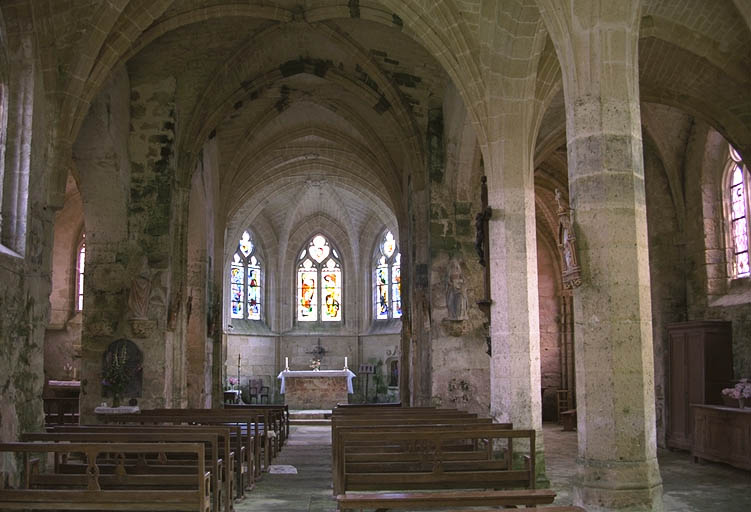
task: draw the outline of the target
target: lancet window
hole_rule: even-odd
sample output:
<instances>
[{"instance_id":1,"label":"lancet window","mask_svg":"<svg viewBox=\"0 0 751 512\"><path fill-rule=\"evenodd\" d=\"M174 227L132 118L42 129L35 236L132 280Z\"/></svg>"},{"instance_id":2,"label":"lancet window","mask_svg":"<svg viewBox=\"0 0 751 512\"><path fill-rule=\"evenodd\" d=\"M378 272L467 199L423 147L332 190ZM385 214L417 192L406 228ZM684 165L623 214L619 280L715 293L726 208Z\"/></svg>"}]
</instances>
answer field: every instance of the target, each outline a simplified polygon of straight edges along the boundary
<instances>
[{"instance_id":1,"label":"lancet window","mask_svg":"<svg viewBox=\"0 0 751 512\"><path fill-rule=\"evenodd\" d=\"M375 268L375 317L379 320L385 320L391 318L400 318L402 314L401 293L400 253L397 248L397 244L391 231L387 231L384 235L379 246Z\"/></svg>"},{"instance_id":2,"label":"lancet window","mask_svg":"<svg viewBox=\"0 0 751 512\"><path fill-rule=\"evenodd\" d=\"M730 264L731 276L735 278L749 277L751 273L749 265L748 230L749 200L749 170L744 166L740 155L730 146L730 166L728 170L728 185L729 199L728 203L729 217Z\"/></svg>"},{"instance_id":3,"label":"lancet window","mask_svg":"<svg viewBox=\"0 0 751 512\"><path fill-rule=\"evenodd\" d=\"M86 250L85 245L85 233L79 246L76 257L76 284L75 288L76 292L75 299L75 307L76 311L83 311L84 281L85 254Z\"/></svg>"},{"instance_id":4,"label":"lancet window","mask_svg":"<svg viewBox=\"0 0 751 512\"><path fill-rule=\"evenodd\" d=\"M297 282L297 320L301 322L341 322L343 313L342 288L343 276L340 255L323 234L316 234L301 252L298 259Z\"/></svg>"},{"instance_id":5,"label":"lancet window","mask_svg":"<svg viewBox=\"0 0 751 512\"><path fill-rule=\"evenodd\" d=\"M256 246L250 233L245 231L240 240L231 262L230 274L231 318L236 319L261 320L263 309L262 264L256 250Z\"/></svg>"}]
</instances>

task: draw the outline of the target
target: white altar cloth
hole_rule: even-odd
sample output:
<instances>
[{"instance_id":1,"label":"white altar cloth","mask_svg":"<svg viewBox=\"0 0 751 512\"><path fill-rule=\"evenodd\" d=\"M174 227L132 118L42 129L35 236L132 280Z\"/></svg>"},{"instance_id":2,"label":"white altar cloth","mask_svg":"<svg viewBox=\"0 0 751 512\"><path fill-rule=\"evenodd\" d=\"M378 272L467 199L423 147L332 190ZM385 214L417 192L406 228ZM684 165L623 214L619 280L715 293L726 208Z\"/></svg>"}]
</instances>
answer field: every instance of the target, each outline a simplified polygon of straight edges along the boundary
<instances>
[{"instance_id":1,"label":"white altar cloth","mask_svg":"<svg viewBox=\"0 0 751 512\"><path fill-rule=\"evenodd\" d=\"M285 378L304 377L347 377L347 389L349 394L353 394L353 387L352 380L356 375L351 370L347 369L345 370L321 370L317 371L313 370L297 371L284 371L280 372L277 378L281 380L281 386L280 393L285 394Z\"/></svg>"}]
</instances>

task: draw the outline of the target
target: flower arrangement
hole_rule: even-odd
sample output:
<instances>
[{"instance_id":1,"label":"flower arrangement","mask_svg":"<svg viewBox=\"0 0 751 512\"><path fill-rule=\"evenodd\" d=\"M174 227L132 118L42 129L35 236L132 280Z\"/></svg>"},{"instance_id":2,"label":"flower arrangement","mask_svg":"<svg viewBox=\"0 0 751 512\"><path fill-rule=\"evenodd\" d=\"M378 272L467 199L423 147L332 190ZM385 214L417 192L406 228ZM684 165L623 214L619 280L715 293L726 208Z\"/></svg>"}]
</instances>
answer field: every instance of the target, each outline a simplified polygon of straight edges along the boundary
<instances>
[{"instance_id":1,"label":"flower arrangement","mask_svg":"<svg viewBox=\"0 0 751 512\"><path fill-rule=\"evenodd\" d=\"M751 398L751 383L748 378L742 378L735 386L730 388L726 388L722 390L722 394L731 398L739 400L741 404L746 400Z\"/></svg>"},{"instance_id":2,"label":"flower arrangement","mask_svg":"<svg viewBox=\"0 0 751 512\"><path fill-rule=\"evenodd\" d=\"M309 366L312 370L317 371L320 369L321 363L320 359L316 358L312 358L314 359L311 359L310 364Z\"/></svg>"},{"instance_id":3,"label":"flower arrangement","mask_svg":"<svg viewBox=\"0 0 751 512\"><path fill-rule=\"evenodd\" d=\"M131 375L127 365L127 350L124 344L121 348L110 353L107 358L107 365L104 371L102 383L103 387L111 393L113 398L113 407L118 407L123 394L130 380Z\"/></svg>"}]
</instances>

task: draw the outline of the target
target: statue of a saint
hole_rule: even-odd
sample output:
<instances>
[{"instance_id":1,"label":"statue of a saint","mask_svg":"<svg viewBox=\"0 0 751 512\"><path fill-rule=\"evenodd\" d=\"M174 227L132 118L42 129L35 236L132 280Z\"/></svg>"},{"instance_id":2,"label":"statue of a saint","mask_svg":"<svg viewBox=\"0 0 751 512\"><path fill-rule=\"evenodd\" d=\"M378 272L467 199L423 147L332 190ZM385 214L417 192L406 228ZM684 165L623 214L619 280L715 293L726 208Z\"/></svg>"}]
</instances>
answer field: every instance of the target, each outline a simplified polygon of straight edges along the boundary
<instances>
[{"instance_id":1,"label":"statue of a saint","mask_svg":"<svg viewBox=\"0 0 751 512\"><path fill-rule=\"evenodd\" d=\"M148 319L149 303L152 286L151 273L147 259L144 255L141 260L140 269L138 273L132 280L128 300L128 304L132 318L137 319Z\"/></svg>"},{"instance_id":2,"label":"statue of a saint","mask_svg":"<svg viewBox=\"0 0 751 512\"><path fill-rule=\"evenodd\" d=\"M576 238L573 230L571 214L572 210L563 204L561 192L557 188L554 195L558 205L559 228L558 232L559 238L558 243L561 251L562 267L562 279L564 288L569 289L577 287L581 285L581 269L578 263L575 244Z\"/></svg>"},{"instance_id":3,"label":"statue of a saint","mask_svg":"<svg viewBox=\"0 0 751 512\"><path fill-rule=\"evenodd\" d=\"M465 320L467 317L467 298L465 288L465 280L459 259L455 256L450 259L447 269L447 277L446 300L448 312L448 318L451 320Z\"/></svg>"}]
</instances>

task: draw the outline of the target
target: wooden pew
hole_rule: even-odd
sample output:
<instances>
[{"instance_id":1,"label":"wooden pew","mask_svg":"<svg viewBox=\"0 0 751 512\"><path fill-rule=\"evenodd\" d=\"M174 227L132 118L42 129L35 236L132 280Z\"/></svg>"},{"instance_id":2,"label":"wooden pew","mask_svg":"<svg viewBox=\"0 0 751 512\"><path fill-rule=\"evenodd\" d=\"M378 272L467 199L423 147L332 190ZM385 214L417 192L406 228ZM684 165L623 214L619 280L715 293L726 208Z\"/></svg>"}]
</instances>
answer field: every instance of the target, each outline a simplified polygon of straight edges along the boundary
<instances>
[{"instance_id":1,"label":"wooden pew","mask_svg":"<svg viewBox=\"0 0 751 512\"><path fill-rule=\"evenodd\" d=\"M244 456L245 446L237 446L232 450L233 439L240 439L234 431L239 430L239 427L222 426L188 425L175 426L171 425L148 425L114 424L100 425L60 425L47 427L47 431L51 433L137 433L169 434L174 433L183 434L202 433L218 435L219 457L227 463L223 466L227 469L221 472L225 478L222 482L226 495L231 498L240 498L241 494L234 482L241 481L242 477L237 468L236 458ZM234 472L236 477L231 477Z\"/></svg>"},{"instance_id":2,"label":"wooden pew","mask_svg":"<svg viewBox=\"0 0 751 512\"><path fill-rule=\"evenodd\" d=\"M280 432L282 436L280 444L282 446L284 445L289 437L289 407L285 404L224 404L224 409L249 409L270 410L278 412L281 421Z\"/></svg>"},{"instance_id":3,"label":"wooden pew","mask_svg":"<svg viewBox=\"0 0 751 512\"><path fill-rule=\"evenodd\" d=\"M147 409L141 411L138 416L144 417L151 416L161 416L168 415L173 416L188 417L195 420L202 419L227 418L226 421L238 421L249 424L247 432L253 435L256 443L255 450L260 456L262 452L264 463L262 468L266 471L279 449L280 428L274 418L279 415L273 411L267 410L235 409ZM268 434L273 431L273 435Z\"/></svg>"},{"instance_id":4,"label":"wooden pew","mask_svg":"<svg viewBox=\"0 0 751 512\"><path fill-rule=\"evenodd\" d=\"M109 424L132 425L169 426L173 427L194 425L211 426L220 426L229 427L235 453L240 455L235 458L237 481L236 491L239 496L243 496L246 489L251 489L259 472L260 460L255 436L246 434L254 429L251 428L250 421L241 421L236 418L215 417L211 418L194 418L186 416L166 416L131 414L107 414L100 417Z\"/></svg>"},{"instance_id":5,"label":"wooden pew","mask_svg":"<svg viewBox=\"0 0 751 512\"><path fill-rule=\"evenodd\" d=\"M485 432L489 430L510 430L511 424L492 424L489 419L476 419L477 423L448 424L435 424L431 423L407 425L378 425L337 428L336 443L334 447L332 468L333 474L333 491L335 495L345 492L345 467L349 463L348 472L363 472L367 465L376 466L382 465L394 468L411 464L416 467L424 463L420 447L420 442L390 441L387 434L409 433L429 435L439 432L454 432L460 429L464 432ZM477 442L467 443L461 440L453 444L444 446L444 456L447 461L485 461L493 459L492 447L487 445L485 451L479 450ZM347 433L361 433L365 435L356 440L349 438L345 443L343 435ZM509 459L505 459L502 467L508 467L513 462ZM511 456L510 451L503 455Z\"/></svg>"},{"instance_id":6,"label":"wooden pew","mask_svg":"<svg viewBox=\"0 0 751 512\"><path fill-rule=\"evenodd\" d=\"M23 461L24 478L21 489L0 489L0 509L21 510L125 510L210 512L211 508L209 489L211 477L205 466L204 443L60 443L17 442L0 444L0 452L19 453ZM123 475L121 471L113 475L101 474L97 459L106 453L135 454L188 454L196 458L193 475ZM86 473L82 475L57 475L42 467L39 460L31 456L41 453L53 454L57 457L67 454L84 454L87 467ZM175 482L189 487L185 489L175 489Z\"/></svg>"},{"instance_id":7,"label":"wooden pew","mask_svg":"<svg viewBox=\"0 0 751 512\"><path fill-rule=\"evenodd\" d=\"M45 425L60 424L78 424L79 420L79 399L68 397L44 397L43 404L45 416Z\"/></svg>"},{"instance_id":8,"label":"wooden pew","mask_svg":"<svg viewBox=\"0 0 751 512\"><path fill-rule=\"evenodd\" d=\"M466 511L468 507L488 506L493 507L513 507L527 505L531 500L526 490L505 490L503 491L464 491L456 492L452 491L423 493L418 492L408 493L381 493L377 494L369 493L350 493L336 497L339 511L349 510L376 509L380 512L395 509L419 509L440 510L446 512L455 512ZM581 507L571 506L525 507L524 512L586 512ZM497 508L480 510L472 508L472 512L498 512ZM547 498L542 496L537 499L540 505L544 505L549 502ZM452 507L452 510L444 510L444 507Z\"/></svg>"},{"instance_id":9,"label":"wooden pew","mask_svg":"<svg viewBox=\"0 0 751 512\"><path fill-rule=\"evenodd\" d=\"M340 462L342 455L342 448L339 438L339 433L345 430L350 431L369 431L372 435L371 440L361 442L362 445L371 445L375 443L380 443L378 435L379 431L387 427L392 430L400 430L412 426L424 426L448 429L454 429L458 426L464 427L470 425L491 425L493 421L488 418L477 418L475 414L469 414L463 411L453 410L438 410L432 409L412 410L406 409L403 414L392 413L388 414L378 414L377 417L357 414L352 416L339 414L332 416L332 466L334 474L334 494L341 492L341 479L343 475L343 468ZM511 424L504 424L501 428L512 429Z\"/></svg>"},{"instance_id":10,"label":"wooden pew","mask_svg":"<svg viewBox=\"0 0 751 512\"><path fill-rule=\"evenodd\" d=\"M401 491L384 497L382 493L360 494L358 498L385 502L375 508L410 508L398 504L399 501L418 502L435 493L414 493L426 489L454 490L454 494L468 493L472 496L485 495L485 502L477 502L481 506L509 506L516 500L520 505L533 506L552 503L556 495L553 491L535 489L535 457L524 456L524 467L514 468L513 441L527 440L531 454L535 449L535 430L510 430L492 426L463 427L459 430L424 425L412 427L377 430L377 440L384 445L402 446L401 452L385 453L380 448L369 453L361 451L359 443L372 441L375 431L343 431L338 434L341 450L335 483L335 491L338 501L348 503L349 491L378 490ZM492 455L498 442L504 444L503 455L500 459ZM455 450L456 443L464 443L470 450ZM386 507L385 501L397 503L392 507ZM350 448L352 443L356 448L353 454ZM526 489L506 489L511 487L523 487Z\"/></svg>"},{"instance_id":11,"label":"wooden pew","mask_svg":"<svg viewBox=\"0 0 751 512\"><path fill-rule=\"evenodd\" d=\"M21 434L21 441L30 442L49 442L98 443L123 442L134 443L200 442L205 444L205 458L211 473L211 484L213 511L219 512L220 507L229 512L233 509L233 479L228 476L228 468L232 468L234 463L234 455L227 447L223 447L222 443L229 442L229 429L225 429L223 440L221 432L202 430L153 429L147 432L142 429L103 428L96 431L82 427L59 427L75 431L65 432L59 430L51 432ZM141 474L180 471L176 466L162 457L159 464L152 466L146 465L140 456L133 459L120 461L129 471ZM85 470L83 465L68 465L63 469L61 461L56 461L56 472L66 471ZM117 469L114 464L107 465L99 464L101 473L108 473ZM192 461L181 460L174 462L180 462L184 469L190 469Z\"/></svg>"}]
</instances>

